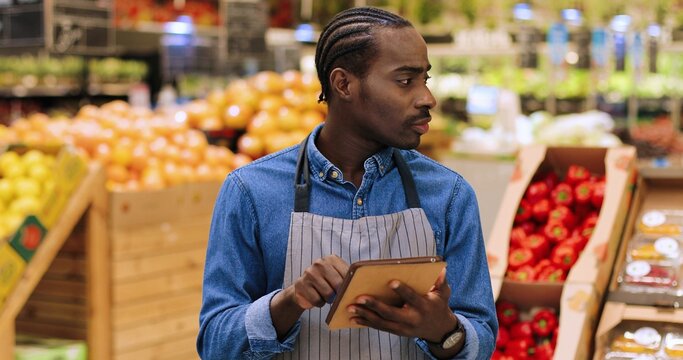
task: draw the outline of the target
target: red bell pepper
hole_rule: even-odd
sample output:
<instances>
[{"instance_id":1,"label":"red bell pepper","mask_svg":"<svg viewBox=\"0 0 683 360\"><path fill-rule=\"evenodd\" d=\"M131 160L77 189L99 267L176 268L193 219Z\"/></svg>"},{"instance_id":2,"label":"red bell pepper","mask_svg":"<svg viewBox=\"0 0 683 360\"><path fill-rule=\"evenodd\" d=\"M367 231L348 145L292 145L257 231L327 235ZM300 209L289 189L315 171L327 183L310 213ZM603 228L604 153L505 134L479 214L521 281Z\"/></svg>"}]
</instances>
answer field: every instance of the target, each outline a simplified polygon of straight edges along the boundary
<instances>
[{"instance_id":1,"label":"red bell pepper","mask_svg":"<svg viewBox=\"0 0 683 360\"><path fill-rule=\"evenodd\" d=\"M551 265L551 263L549 259L545 258L543 259L541 259L534 267L535 272L536 272L537 278L538 280L538 275L547 267Z\"/></svg>"},{"instance_id":2,"label":"red bell pepper","mask_svg":"<svg viewBox=\"0 0 683 360\"><path fill-rule=\"evenodd\" d=\"M528 199L532 203L548 197L550 192L550 190L545 182L541 181L535 181L530 184L527 189L525 193L524 198Z\"/></svg>"},{"instance_id":3,"label":"red bell pepper","mask_svg":"<svg viewBox=\"0 0 683 360\"><path fill-rule=\"evenodd\" d=\"M519 317L519 311L516 305L510 302L506 301L498 301L496 304L496 311L498 322L501 327L509 327L518 321Z\"/></svg>"},{"instance_id":4,"label":"red bell pepper","mask_svg":"<svg viewBox=\"0 0 683 360\"><path fill-rule=\"evenodd\" d=\"M519 339L511 340L507 345L505 351L505 355L510 356L516 360L524 360L531 359L530 354L530 350L533 349L534 343L532 338L528 338L526 339Z\"/></svg>"},{"instance_id":5,"label":"red bell pepper","mask_svg":"<svg viewBox=\"0 0 683 360\"><path fill-rule=\"evenodd\" d=\"M552 190L559 183L559 179L558 175L554 172L547 172L547 173L540 175L538 180L544 182L547 186L549 190Z\"/></svg>"},{"instance_id":6,"label":"red bell pepper","mask_svg":"<svg viewBox=\"0 0 683 360\"><path fill-rule=\"evenodd\" d=\"M535 334L540 337L545 337L551 335L554 330L558 325L558 320L556 315L551 311L547 309L542 309L537 312L533 317L531 324L532 329Z\"/></svg>"},{"instance_id":7,"label":"red bell pepper","mask_svg":"<svg viewBox=\"0 0 683 360\"><path fill-rule=\"evenodd\" d=\"M516 248L521 247L522 242L524 238L526 238L527 235L523 228L519 226L517 226L512 228L510 235L510 247L512 248Z\"/></svg>"},{"instance_id":8,"label":"red bell pepper","mask_svg":"<svg viewBox=\"0 0 683 360\"><path fill-rule=\"evenodd\" d=\"M576 250L570 245L560 244L553 249L551 253L550 260L553 264L566 271L570 269L578 259L578 254Z\"/></svg>"},{"instance_id":9,"label":"red bell pepper","mask_svg":"<svg viewBox=\"0 0 683 360\"><path fill-rule=\"evenodd\" d=\"M524 248L530 249L534 255L535 259L541 259L546 258L549 253L550 249L550 245L547 239L543 235L539 234L533 234L524 238L521 243L521 247Z\"/></svg>"},{"instance_id":10,"label":"red bell pepper","mask_svg":"<svg viewBox=\"0 0 683 360\"><path fill-rule=\"evenodd\" d=\"M529 265L525 265L516 270L507 272L506 277L514 281L525 282L530 282L534 280L536 276L536 272L534 267Z\"/></svg>"},{"instance_id":11,"label":"red bell pepper","mask_svg":"<svg viewBox=\"0 0 683 360\"><path fill-rule=\"evenodd\" d=\"M515 223L520 223L528 220L531 219L532 215L532 205L528 200L524 199L522 199L517 210L516 214L514 219Z\"/></svg>"},{"instance_id":12,"label":"red bell pepper","mask_svg":"<svg viewBox=\"0 0 683 360\"><path fill-rule=\"evenodd\" d=\"M547 199L541 199L532 205L532 215L535 220L540 223L544 223L548 218L549 213L551 209L551 202Z\"/></svg>"},{"instance_id":13,"label":"red bell pepper","mask_svg":"<svg viewBox=\"0 0 683 360\"><path fill-rule=\"evenodd\" d=\"M526 234L528 235L532 234L536 232L536 226L534 222L532 221L527 221L520 224L519 223L519 227L523 228Z\"/></svg>"},{"instance_id":14,"label":"red bell pepper","mask_svg":"<svg viewBox=\"0 0 683 360\"><path fill-rule=\"evenodd\" d=\"M533 253L530 249L522 248L518 248L516 249L512 249L509 254L508 261L508 267L512 270L516 270L523 266L528 265L532 265L535 263L535 259Z\"/></svg>"},{"instance_id":15,"label":"red bell pepper","mask_svg":"<svg viewBox=\"0 0 683 360\"><path fill-rule=\"evenodd\" d=\"M561 222L548 222L544 228L543 233L546 237L551 243L557 243L562 241L569 237L569 231Z\"/></svg>"},{"instance_id":16,"label":"red bell pepper","mask_svg":"<svg viewBox=\"0 0 683 360\"><path fill-rule=\"evenodd\" d=\"M509 332L511 340L524 339L531 339L533 342L533 337L534 333L533 333L531 321L521 321L512 325Z\"/></svg>"},{"instance_id":17,"label":"red bell pepper","mask_svg":"<svg viewBox=\"0 0 683 360\"><path fill-rule=\"evenodd\" d=\"M567 172L566 181L570 184L574 185L589 179L591 175L587 168L579 165L570 165Z\"/></svg>"},{"instance_id":18,"label":"red bell pepper","mask_svg":"<svg viewBox=\"0 0 683 360\"><path fill-rule=\"evenodd\" d=\"M557 221L561 223L566 227L570 229L574 227L576 223L576 218L573 212L566 206L558 205L549 212L548 221Z\"/></svg>"},{"instance_id":19,"label":"red bell pepper","mask_svg":"<svg viewBox=\"0 0 683 360\"><path fill-rule=\"evenodd\" d=\"M588 204L590 203L593 191L593 184L588 181L585 181L578 183L574 189L574 198L576 204Z\"/></svg>"},{"instance_id":20,"label":"red bell pepper","mask_svg":"<svg viewBox=\"0 0 683 360\"><path fill-rule=\"evenodd\" d=\"M501 350L505 348L510 339L510 336L508 331L505 327L501 326L499 326L498 331L498 335L496 339L496 349L500 349Z\"/></svg>"},{"instance_id":21,"label":"red bell pepper","mask_svg":"<svg viewBox=\"0 0 683 360\"><path fill-rule=\"evenodd\" d=\"M551 195L551 199L554 204L557 205L571 206L574 200L573 197L573 190L570 184L564 183L560 183L552 190Z\"/></svg>"},{"instance_id":22,"label":"red bell pepper","mask_svg":"<svg viewBox=\"0 0 683 360\"><path fill-rule=\"evenodd\" d=\"M579 230L575 229L570 237L562 242L560 244L565 244L570 246L574 248L579 254L585 247L589 239L583 236Z\"/></svg>"},{"instance_id":23,"label":"red bell pepper","mask_svg":"<svg viewBox=\"0 0 683 360\"><path fill-rule=\"evenodd\" d=\"M504 352L497 350L495 350L490 360L516 360L512 357L504 354Z\"/></svg>"},{"instance_id":24,"label":"red bell pepper","mask_svg":"<svg viewBox=\"0 0 683 360\"><path fill-rule=\"evenodd\" d=\"M605 186L605 182L604 180L596 182L593 186L593 191L591 197L591 203L596 209L600 210L604 199Z\"/></svg>"},{"instance_id":25,"label":"red bell pepper","mask_svg":"<svg viewBox=\"0 0 683 360\"><path fill-rule=\"evenodd\" d=\"M559 325L553 332L551 339L551 344L554 351L555 347L556 349L557 339L559 335Z\"/></svg>"},{"instance_id":26,"label":"red bell pepper","mask_svg":"<svg viewBox=\"0 0 683 360\"><path fill-rule=\"evenodd\" d=\"M541 272L537 274L537 281L540 281L554 283L560 283L564 281L566 277L566 274L564 270L552 264L551 264L542 269Z\"/></svg>"},{"instance_id":27,"label":"red bell pepper","mask_svg":"<svg viewBox=\"0 0 683 360\"><path fill-rule=\"evenodd\" d=\"M534 353L534 359L539 360L552 360L554 355L554 348L550 342L551 341L544 341L535 346Z\"/></svg>"},{"instance_id":28,"label":"red bell pepper","mask_svg":"<svg viewBox=\"0 0 683 360\"><path fill-rule=\"evenodd\" d=\"M594 230L599 218L598 215L593 213L594 214L589 214L584 220L581 226L581 235L588 239L592 236Z\"/></svg>"}]
</instances>

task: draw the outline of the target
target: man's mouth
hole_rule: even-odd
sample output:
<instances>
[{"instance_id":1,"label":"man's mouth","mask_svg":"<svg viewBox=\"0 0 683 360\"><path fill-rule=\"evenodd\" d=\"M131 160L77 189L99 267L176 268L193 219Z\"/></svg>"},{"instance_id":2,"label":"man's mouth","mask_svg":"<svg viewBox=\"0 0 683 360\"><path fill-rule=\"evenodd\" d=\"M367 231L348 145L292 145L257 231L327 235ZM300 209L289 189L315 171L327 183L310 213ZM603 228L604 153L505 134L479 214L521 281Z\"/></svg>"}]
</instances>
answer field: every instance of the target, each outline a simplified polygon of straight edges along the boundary
<instances>
[{"instance_id":1,"label":"man's mouth","mask_svg":"<svg viewBox=\"0 0 683 360\"><path fill-rule=\"evenodd\" d=\"M420 118L419 118L415 121L412 124L411 128L413 129L421 135L427 133L429 129L429 122L431 121L431 117L429 114L425 114L427 115Z\"/></svg>"}]
</instances>

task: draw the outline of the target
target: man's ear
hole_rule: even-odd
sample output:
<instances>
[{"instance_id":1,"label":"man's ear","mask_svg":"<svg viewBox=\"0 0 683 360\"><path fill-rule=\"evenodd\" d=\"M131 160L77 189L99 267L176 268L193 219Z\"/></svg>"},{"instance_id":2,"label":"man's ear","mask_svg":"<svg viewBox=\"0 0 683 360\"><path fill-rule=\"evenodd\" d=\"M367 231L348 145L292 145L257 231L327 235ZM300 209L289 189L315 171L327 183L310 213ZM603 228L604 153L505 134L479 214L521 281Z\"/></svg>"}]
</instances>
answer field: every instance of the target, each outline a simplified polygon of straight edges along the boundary
<instances>
[{"instance_id":1,"label":"man's ear","mask_svg":"<svg viewBox=\"0 0 683 360\"><path fill-rule=\"evenodd\" d=\"M330 74L330 84L331 90L335 96L342 100L346 101L350 100L353 93L354 85L356 77L352 74L346 70L342 68L334 68Z\"/></svg>"}]
</instances>

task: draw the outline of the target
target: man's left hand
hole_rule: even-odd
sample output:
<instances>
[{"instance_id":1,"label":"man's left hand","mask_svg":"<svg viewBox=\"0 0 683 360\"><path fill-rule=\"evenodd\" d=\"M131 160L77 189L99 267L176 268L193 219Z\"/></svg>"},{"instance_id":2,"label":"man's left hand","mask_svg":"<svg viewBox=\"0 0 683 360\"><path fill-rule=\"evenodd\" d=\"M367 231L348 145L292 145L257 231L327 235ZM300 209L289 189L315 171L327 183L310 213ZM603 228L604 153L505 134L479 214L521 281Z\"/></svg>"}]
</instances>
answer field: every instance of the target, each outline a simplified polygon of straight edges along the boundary
<instances>
[{"instance_id":1,"label":"man's left hand","mask_svg":"<svg viewBox=\"0 0 683 360\"><path fill-rule=\"evenodd\" d=\"M421 338L434 343L439 342L443 336L454 329L457 325L458 321L448 305L451 292L450 288L445 280L445 268L430 291L424 295L418 294L411 288L396 280L391 281L389 285L402 299L404 304L399 307L384 303L370 296L359 296L354 303L347 308L355 323L395 334L400 336Z\"/></svg>"}]
</instances>

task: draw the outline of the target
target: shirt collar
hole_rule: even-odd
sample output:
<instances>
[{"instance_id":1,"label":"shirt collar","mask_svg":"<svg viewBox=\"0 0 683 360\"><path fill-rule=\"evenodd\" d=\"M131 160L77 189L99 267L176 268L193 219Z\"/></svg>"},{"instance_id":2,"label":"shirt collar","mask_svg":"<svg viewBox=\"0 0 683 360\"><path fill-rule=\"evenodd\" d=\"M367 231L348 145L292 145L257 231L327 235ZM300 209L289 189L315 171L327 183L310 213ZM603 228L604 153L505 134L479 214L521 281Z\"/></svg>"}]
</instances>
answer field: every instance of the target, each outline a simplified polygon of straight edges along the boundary
<instances>
[{"instance_id":1,"label":"shirt collar","mask_svg":"<svg viewBox=\"0 0 683 360\"><path fill-rule=\"evenodd\" d=\"M318 136L324 124L321 124L312 131L307 146L307 153L312 173L311 176L323 180L329 176L335 170L338 175L334 180L339 181L343 181L341 170L333 164L320 152L315 144L315 140ZM370 166L374 166L382 177L388 171L393 163L393 147L387 147L373 155L365 161L365 167L367 172Z\"/></svg>"}]
</instances>

